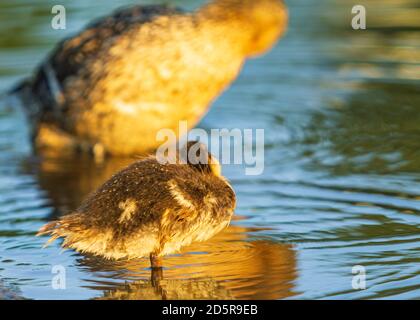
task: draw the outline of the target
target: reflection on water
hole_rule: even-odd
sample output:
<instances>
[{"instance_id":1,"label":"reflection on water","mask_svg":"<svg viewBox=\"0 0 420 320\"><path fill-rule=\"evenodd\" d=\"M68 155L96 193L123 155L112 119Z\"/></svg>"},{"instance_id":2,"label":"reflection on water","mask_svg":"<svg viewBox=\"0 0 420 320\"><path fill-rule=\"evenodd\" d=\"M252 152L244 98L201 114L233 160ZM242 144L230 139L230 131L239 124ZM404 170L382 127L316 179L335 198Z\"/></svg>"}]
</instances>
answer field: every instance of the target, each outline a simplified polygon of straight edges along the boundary
<instances>
[{"instance_id":1,"label":"reflection on water","mask_svg":"<svg viewBox=\"0 0 420 320\"><path fill-rule=\"evenodd\" d=\"M114 158L102 163L97 163L87 156L85 157L68 157L58 158L30 159L23 162L23 170L30 172L37 177L40 187L48 193L48 196L57 212L55 214L65 214L77 208L89 193L95 190L115 173L135 161L135 158ZM66 181L66 183L61 182Z\"/></svg>"},{"instance_id":2,"label":"reflection on water","mask_svg":"<svg viewBox=\"0 0 420 320\"><path fill-rule=\"evenodd\" d=\"M192 245L179 254L165 258L163 276L158 286L152 280L147 259L114 262L66 251L61 254L58 245L41 250L44 239L34 237L36 230L46 221L75 209L86 195L119 169L135 159L114 159L100 164L84 158L30 157L22 113L0 107L0 295L30 298L99 299L212 299L351 298L382 298L411 299L420 298L420 98L420 26L417 3L413 0L358 1L366 6L368 14L368 30L356 32L350 28L352 0L297 0L289 1L291 24L288 36L266 57L249 63L235 85L224 94L201 124L202 128L265 128L266 147L264 176L246 177L242 168L227 165L224 169L238 195L237 218L227 230L208 242ZM100 8L87 1L73 1L68 6L68 30L61 32L49 30L49 1L22 1L18 7L13 1L3 0L0 5L0 90L10 87L17 79L26 75L58 39L75 30L91 18L93 5L98 16L117 6L113 1L102 1ZM66 266L67 289L56 291L51 288L51 265ZM365 265L368 281L366 290L356 292L351 287L353 265ZM176 4L196 6L199 2L179 0ZM25 19L29 25L18 24Z\"/></svg>"},{"instance_id":3,"label":"reflection on water","mask_svg":"<svg viewBox=\"0 0 420 320\"><path fill-rule=\"evenodd\" d=\"M293 282L296 277L296 259L295 254L291 246L261 240L257 241L248 239L244 232L250 231L244 228L231 226L224 232L207 242L193 245L183 250L183 254L164 258L164 264L163 279L160 284L168 299L280 299L295 295L293 288ZM150 278L149 261L146 259L138 261L121 262L107 261L94 257L84 257L78 261L79 265L87 268L93 273L106 272L109 279L130 279L130 282L115 286L115 282L100 281L90 283L89 288L96 290L104 291L103 299L134 299L161 298L161 295L152 284Z\"/></svg>"}]
</instances>

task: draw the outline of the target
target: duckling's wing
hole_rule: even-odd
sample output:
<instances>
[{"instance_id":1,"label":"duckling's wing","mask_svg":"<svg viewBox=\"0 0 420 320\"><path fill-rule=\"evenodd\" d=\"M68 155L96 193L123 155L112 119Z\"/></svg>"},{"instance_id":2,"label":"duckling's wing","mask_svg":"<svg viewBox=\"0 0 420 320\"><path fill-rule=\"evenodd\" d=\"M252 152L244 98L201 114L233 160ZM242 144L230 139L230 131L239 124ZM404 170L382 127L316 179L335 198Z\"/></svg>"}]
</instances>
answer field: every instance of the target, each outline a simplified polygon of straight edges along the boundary
<instances>
[{"instance_id":1,"label":"duckling's wing","mask_svg":"<svg viewBox=\"0 0 420 320\"><path fill-rule=\"evenodd\" d=\"M193 241L204 241L210 238L228 226L232 216L235 205L235 196L231 188L224 183L205 175L199 175L199 177L193 178L187 180L181 179L174 179L169 181L168 185L175 204L171 209L166 211L162 216L161 224L164 235L169 235L170 240L166 239L169 243L165 247L164 254L176 251L182 246L190 243Z\"/></svg>"},{"instance_id":2,"label":"duckling's wing","mask_svg":"<svg viewBox=\"0 0 420 320\"><path fill-rule=\"evenodd\" d=\"M209 214L214 217L217 216L222 219L230 217L235 206L235 194L228 184L205 175L201 175L199 179L191 179L187 180L181 179L172 180L168 182L170 192L173 198L182 210L174 214L179 214L186 217L180 217L181 220L188 219L195 219L200 215Z\"/></svg>"},{"instance_id":3,"label":"duckling's wing","mask_svg":"<svg viewBox=\"0 0 420 320\"><path fill-rule=\"evenodd\" d=\"M113 43L120 35L124 34L134 27L151 21L158 16L175 14L184 12L180 9L164 5L139 5L117 10L112 15L100 18L87 26L83 31L78 34L59 43L56 48L49 57L39 68L32 85L32 89L44 107L51 108L62 103L61 89L65 81L70 77L77 76L78 72L84 68L86 62L97 57Z\"/></svg>"}]
</instances>

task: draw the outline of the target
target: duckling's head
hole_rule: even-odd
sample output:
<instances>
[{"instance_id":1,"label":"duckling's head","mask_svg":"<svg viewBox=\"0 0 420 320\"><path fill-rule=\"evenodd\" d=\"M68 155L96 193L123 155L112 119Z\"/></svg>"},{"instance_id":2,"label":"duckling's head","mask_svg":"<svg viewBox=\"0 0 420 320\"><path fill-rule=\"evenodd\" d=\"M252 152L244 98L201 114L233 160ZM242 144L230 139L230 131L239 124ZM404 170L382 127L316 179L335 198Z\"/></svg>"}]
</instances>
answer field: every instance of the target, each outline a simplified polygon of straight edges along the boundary
<instances>
[{"instance_id":1,"label":"duckling's head","mask_svg":"<svg viewBox=\"0 0 420 320\"><path fill-rule=\"evenodd\" d=\"M208 150L207 146L197 141L189 141L186 146L186 151L187 158L186 163L190 166L199 171L206 174L212 174L218 177L222 176L221 166L217 158L212 155Z\"/></svg>"},{"instance_id":2,"label":"duckling's head","mask_svg":"<svg viewBox=\"0 0 420 320\"><path fill-rule=\"evenodd\" d=\"M233 21L239 24L238 32L243 34L245 47L244 48L246 56L257 56L266 52L274 46L277 41L283 34L286 30L288 21L288 12L283 0L214 0L206 9L213 17L218 16L220 21Z\"/></svg>"}]
</instances>

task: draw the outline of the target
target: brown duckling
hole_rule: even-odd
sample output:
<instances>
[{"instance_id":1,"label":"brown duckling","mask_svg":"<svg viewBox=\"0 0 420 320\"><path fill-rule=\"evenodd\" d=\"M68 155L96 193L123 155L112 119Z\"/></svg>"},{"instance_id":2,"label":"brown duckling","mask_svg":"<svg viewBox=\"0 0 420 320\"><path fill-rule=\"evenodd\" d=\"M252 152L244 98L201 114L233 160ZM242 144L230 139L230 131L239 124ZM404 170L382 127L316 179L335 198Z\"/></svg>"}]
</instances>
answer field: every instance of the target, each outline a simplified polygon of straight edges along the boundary
<instances>
[{"instance_id":1,"label":"brown duckling","mask_svg":"<svg viewBox=\"0 0 420 320\"><path fill-rule=\"evenodd\" d=\"M222 177L219 162L209 153L204 145L191 142L187 145L188 161L177 161L173 164L162 164L154 155L136 162L115 175L87 198L75 212L47 224L40 229L38 235L51 235L49 243L60 237L64 238L62 247L74 249L82 253L89 253L111 259L132 259L150 256L152 268L160 267L160 257L177 252L180 248L193 242L207 240L229 225L236 203L235 193L227 181ZM191 161L191 153L195 154L206 161Z\"/></svg>"},{"instance_id":2,"label":"brown duckling","mask_svg":"<svg viewBox=\"0 0 420 320\"><path fill-rule=\"evenodd\" d=\"M21 97L33 128L32 136L36 149L62 148L78 150L91 150L116 155L143 154L155 149L160 143L155 140L157 130L168 128L177 132L179 121L184 119L192 127L201 119L214 99L236 78L247 58L261 54L270 49L284 32L287 22L287 10L282 0L214 0L193 12L184 12L178 9L160 5L146 6L139 5L119 10L112 15L97 20L78 34L60 43L57 47L39 67L34 77L25 81L14 90Z\"/></svg>"}]
</instances>

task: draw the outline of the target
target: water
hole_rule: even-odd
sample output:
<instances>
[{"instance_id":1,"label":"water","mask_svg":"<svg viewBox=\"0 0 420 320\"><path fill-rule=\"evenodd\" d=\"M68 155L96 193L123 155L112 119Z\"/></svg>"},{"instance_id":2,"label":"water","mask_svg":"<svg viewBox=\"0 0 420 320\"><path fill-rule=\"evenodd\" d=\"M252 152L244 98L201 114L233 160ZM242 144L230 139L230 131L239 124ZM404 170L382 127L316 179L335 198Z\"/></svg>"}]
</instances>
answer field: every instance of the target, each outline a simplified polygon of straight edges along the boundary
<instances>
[{"instance_id":1,"label":"water","mask_svg":"<svg viewBox=\"0 0 420 320\"><path fill-rule=\"evenodd\" d=\"M266 128L265 174L257 177L245 176L242 167L228 166L223 169L239 196L235 220L229 229L208 242L191 246L180 254L165 259L165 286L169 298L334 299L358 299L371 298L420 299L420 46L419 8L414 0L360 1L368 10L368 31L354 31L350 27L352 1L290 0L291 24L287 37L267 56L249 62L237 82L217 102L200 126L204 128ZM31 156L27 136L27 127L21 112L0 109L0 270L0 298L58 299L161 298L151 285L148 261L112 262L80 255L72 251L61 252L58 244L41 250L44 240L33 236L43 223L77 207L85 195L131 159L113 160L99 166L88 159L38 159ZM101 1L99 6L92 2L74 1L68 4L67 31L53 31L50 27L50 1L16 1L2 0L0 6L0 92L28 73L60 38L77 30L90 19L129 1ZM363 290L352 289L352 268L355 264L365 266L367 275L367 288ZM51 286L53 264L66 267L66 290L53 290ZM197 1L177 1L182 6L198 5Z\"/></svg>"}]
</instances>

